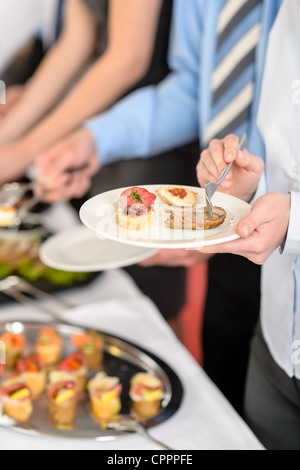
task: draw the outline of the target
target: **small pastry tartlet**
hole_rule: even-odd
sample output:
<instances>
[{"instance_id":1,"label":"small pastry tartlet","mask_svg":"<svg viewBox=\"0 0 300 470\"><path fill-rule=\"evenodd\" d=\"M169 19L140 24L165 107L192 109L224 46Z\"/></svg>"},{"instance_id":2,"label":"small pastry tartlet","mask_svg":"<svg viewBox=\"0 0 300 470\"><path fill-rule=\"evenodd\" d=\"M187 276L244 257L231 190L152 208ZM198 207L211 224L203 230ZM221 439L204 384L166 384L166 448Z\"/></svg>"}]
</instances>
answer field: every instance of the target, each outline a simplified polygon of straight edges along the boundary
<instances>
[{"instance_id":1,"label":"small pastry tartlet","mask_svg":"<svg viewBox=\"0 0 300 470\"><path fill-rule=\"evenodd\" d=\"M66 358L64 360L61 364L60 369L65 372L69 373L70 375L74 377L77 383L77 390L78 394L82 394L86 391L86 387L88 375L87 362L83 354L79 353L75 353L70 355Z\"/></svg>"},{"instance_id":2,"label":"small pastry tartlet","mask_svg":"<svg viewBox=\"0 0 300 470\"><path fill-rule=\"evenodd\" d=\"M20 360L17 365L17 370L21 375L24 380L24 382L28 385L32 392L33 397L37 397L41 395L45 391L47 384L47 376L46 367L44 363L37 355L33 355L26 358Z\"/></svg>"},{"instance_id":3,"label":"small pastry tartlet","mask_svg":"<svg viewBox=\"0 0 300 470\"><path fill-rule=\"evenodd\" d=\"M1 400L3 404L3 410L6 415L18 421L23 422L28 422L31 416L33 411L32 398L32 394L30 389L26 383L22 382L8 381L1 386L0 393Z\"/></svg>"},{"instance_id":4,"label":"small pastry tartlet","mask_svg":"<svg viewBox=\"0 0 300 470\"><path fill-rule=\"evenodd\" d=\"M159 414L161 407L161 403L164 397L164 387L162 381L152 374L146 373L138 373L132 377L130 384L130 396L133 410L141 417L148 419Z\"/></svg>"},{"instance_id":5,"label":"small pastry tartlet","mask_svg":"<svg viewBox=\"0 0 300 470\"><path fill-rule=\"evenodd\" d=\"M49 386L47 391L48 397L49 413L52 420L56 425L70 426L73 425L76 418L77 406L77 386L76 381L70 380L68 381L63 381L55 383Z\"/></svg>"},{"instance_id":6,"label":"small pastry tartlet","mask_svg":"<svg viewBox=\"0 0 300 470\"><path fill-rule=\"evenodd\" d=\"M97 421L109 420L116 416L121 410L122 406L120 398L122 390L122 385L118 377L109 377L105 372L100 372L90 381L89 381L87 386L89 394L92 413L94 417Z\"/></svg>"},{"instance_id":7,"label":"small pastry tartlet","mask_svg":"<svg viewBox=\"0 0 300 470\"><path fill-rule=\"evenodd\" d=\"M43 361L47 367L52 367L59 363L62 353L63 345L63 341L59 334L54 328L47 327L42 329L39 335L36 346L36 353Z\"/></svg>"},{"instance_id":8,"label":"small pastry tartlet","mask_svg":"<svg viewBox=\"0 0 300 470\"><path fill-rule=\"evenodd\" d=\"M11 332L7 332L0 336L0 341L5 344L5 370L11 370L15 369L18 362L26 346L26 337L22 334L16 334Z\"/></svg>"},{"instance_id":9,"label":"small pastry tartlet","mask_svg":"<svg viewBox=\"0 0 300 470\"><path fill-rule=\"evenodd\" d=\"M95 331L91 331L86 333L80 333L72 336L71 340L72 342L84 356L87 362L87 368L96 371L102 369L103 353L103 339L101 335Z\"/></svg>"},{"instance_id":10,"label":"small pastry tartlet","mask_svg":"<svg viewBox=\"0 0 300 470\"><path fill-rule=\"evenodd\" d=\"M17 210L15 206L0 206L0 228L11 227L15 222L17 214Z\"/></svg>"},{"instance_id":11,"label":"small pastry tartlet","mask_svg":"<svg viewBox=\"0 0 300 470\"><path fill-rule=\"evenodd\" d=\"M120 226L126 230L137 231L150 228L154 222L155 218L154 203L157 196L143 188L137 187L133 187L123 191L120 197L118 211L117 213Z\"/></svg>"}]
</instances>

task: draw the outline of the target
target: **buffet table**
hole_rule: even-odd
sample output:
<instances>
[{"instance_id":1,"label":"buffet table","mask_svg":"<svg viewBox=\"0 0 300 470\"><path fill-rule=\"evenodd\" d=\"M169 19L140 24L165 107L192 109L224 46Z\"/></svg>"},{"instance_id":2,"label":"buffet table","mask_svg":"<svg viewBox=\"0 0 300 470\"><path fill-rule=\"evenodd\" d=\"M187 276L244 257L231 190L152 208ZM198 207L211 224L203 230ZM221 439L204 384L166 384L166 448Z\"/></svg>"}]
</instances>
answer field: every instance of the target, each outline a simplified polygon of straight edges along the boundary
<instances>
[{"instance_id":1,"label":"buffet table","mask_svg":"<svg viewBox=\"0 0 300 470\"><path fill-rule=\"evenodd\" d=\"M85 327L96 328L131 341L155 354L171 366L180 378L184 387L184 395L180 409L168 420L150 430L152 436L162 441L175 450L262 450L263 448L254 435L176 337L151 301L138 290L129 276L121 270L103 272L90 286L58 294L63 298L72 302L76 308L63 312L58 312L65 320ZM0 426L0 450L89 450L162 450L157 446L137 434L123 435L112 441L102 442L80 439L65 439L26 435ZM15 304L0 307L0 322L14 320L47 321L47 317L27 307Z\"/></svg>"}]
</instances>

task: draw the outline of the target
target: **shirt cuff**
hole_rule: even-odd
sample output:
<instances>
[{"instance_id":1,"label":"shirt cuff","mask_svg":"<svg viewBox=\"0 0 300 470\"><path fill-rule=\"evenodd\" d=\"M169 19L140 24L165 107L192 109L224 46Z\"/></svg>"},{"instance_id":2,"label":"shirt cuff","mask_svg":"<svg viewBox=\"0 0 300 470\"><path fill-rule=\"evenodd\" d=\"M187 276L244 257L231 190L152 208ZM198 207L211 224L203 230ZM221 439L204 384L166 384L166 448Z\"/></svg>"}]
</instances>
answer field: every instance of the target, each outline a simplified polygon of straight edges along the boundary
<instances>
[{"instance_id":1,"label":"shirt cuff","mask_svg":"<svg viewBox=\"0 0 300 470\"><path fill-rule=\"evenodd\" d=\"M83 126L92 132L100 162L102 166L113 162L117 160L119 155L124 155L124 150L127 143L128 146L128 136L126 133L126 125L122 124L114 118L112 111L108 111L100 115L85 122Z\"/></svg>"},{"instance_id":2,"label":"shirt cuff","mask_svg":"<svg viewBox=\"0 0 300 470\"><path fill-rule=\"evenodd\" d=\"M136 91L119 102L107 111L85 122L84 126L93 133L97 151L102 165L112 163L121 160L137 158L147 158L158 152L153 147L155 139L152 135L157 133L152 129L156 122L154 118L156 102L154 87L150 86ZM159 144L157 150L161 150Z\"/></svg>"},{"instance_id":3,"label":"shirt cuff","mask_svg":"<svg viewBox=\"0 0 300 470\"><path fill-rule=\"evenodd\" d=\"M267 186L265 172L264 172L261 178L260 182L256 191L251 201L250 200L250 205L253 205L256 201L256 200L267 193Z\"/></svg>"},{"instance_id":4,"label":"shirt cuff","mask_svg":"<svg viewBox=\"0 0 300 470\"><path fill-rule=\"evenodd\" d=\"M300 192L291 192L291 204L289 225L286 239L282 246L281 245L280 251L282 254L293 255L300 255L300 226L299 222L300 208Z\"/></svg>"}]
</instances>

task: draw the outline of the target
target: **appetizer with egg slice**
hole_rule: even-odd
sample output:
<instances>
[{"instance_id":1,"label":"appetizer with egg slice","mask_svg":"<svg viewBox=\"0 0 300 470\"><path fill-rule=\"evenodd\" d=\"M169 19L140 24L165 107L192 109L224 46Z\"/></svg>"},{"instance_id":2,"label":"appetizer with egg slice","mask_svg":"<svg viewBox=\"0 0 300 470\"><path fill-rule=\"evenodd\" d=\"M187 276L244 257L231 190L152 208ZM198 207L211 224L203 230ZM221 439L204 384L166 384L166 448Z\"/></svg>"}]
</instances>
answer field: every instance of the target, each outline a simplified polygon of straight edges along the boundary
<instances>
[{"instance_id":1,"label":"appetizer with egg slice","mask_svg":"<svg viewBox=\"0 0 300 470\"><path fill-rule=\"evenodd\" d=\"M162 401L164 397L164 387L162 381L155 376L151 374L147 373L138 373L132 377L130 384L130 396L132 403L133 410L138 413L138 415L144 418L148 419L157 415L160 411Z\"/></svg>"},{"instance_id":2,"label":"appetizer with egg slice","mask_svg":"<svg viewBox=\"0 0 300 470\"><path fill-rule=\"evenodd\" d=\"M49 412L52 420L55 424L69 426L73 424L76 418L77 406L77 386L76 381L66 381L58 382L53 384L48 387L48 396Z\"/></svg>"},{"instance_id":3,"label":"appetizer with egg slice","mask_svg":"<svg viewBox=\"0 0 300 470\"><path fill-rule=\"evenodd\" d=\"M25 422L29 421L33 411L32 398L31 390L26 383L19 382L15 383L8 382L3 384L1 388L0 393L1 400L3 404L3 410L6 415L18 421Z\"/></svg>"},{"instance_id":4,"label":"appetizer with egg slice","mask_svg":"<svg viewBox=\"0 0 300 470\"><path fill-rule=\"evenodd\" d=\"M87 387L89 392L92 413L97 421L109 420L116 416L120 411L122 407L120 397L122 390L122 385L118 377L109 377L105 372L100 372L89 382Z\"/></svg>"}]
</instances>

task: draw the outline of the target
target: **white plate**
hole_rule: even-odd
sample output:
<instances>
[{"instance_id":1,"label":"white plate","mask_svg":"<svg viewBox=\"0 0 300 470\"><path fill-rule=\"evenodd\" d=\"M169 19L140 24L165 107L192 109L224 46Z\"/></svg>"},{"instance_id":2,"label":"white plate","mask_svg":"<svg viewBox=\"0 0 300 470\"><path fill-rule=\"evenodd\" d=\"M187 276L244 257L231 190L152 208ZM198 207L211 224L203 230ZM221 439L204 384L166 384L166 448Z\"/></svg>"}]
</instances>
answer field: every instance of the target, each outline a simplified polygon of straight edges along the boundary
<instances>
[{"instance_id":1,"label":"white plate","mask_svg":"<svg viewBox=\"0 0 300 470\"><path fill-rule=\"evenodd\" d=\"M236 228L239 221L249 213L251 209L250 205L241 200L217 191L212 199L213 205L224 208L227 212L227 216L223 224L215 229L207 230L171 229L165 225L166 209L171 208L157 195L156 191L159 187L168 185L152 185L143 187L158 196L154 206L156 217L154 223L149 229L138 231L132 231L121 228L118 222L117 211L119 203L119 198L121 194L126 188L114 190L101 194L91 199L84 204L80 211L80 217L82 221L87 227L95 232L100 236L129 245L151 248L161 249L194 248L227 242L239 238L236 232ZM198 194L197 204L201 206L205 205L205 190L201 188L185 187Z\"/></svg>"},{"instance_id":2,"label":"white plate","mask_svg":"<svg viewBox=\"0 0 300 470\"><path fill-rule=\"evenodd\" d=\"M99 239L95 233L83 226L79 226L59 233L50 238L41 246L40 253L40 258L44 264L55 269L72 272L97 272L111 269L115 269L133 265L153 256L157 253L157 250L123 245L107 239L103 240Z\"/></svg>"}]
</instances>

